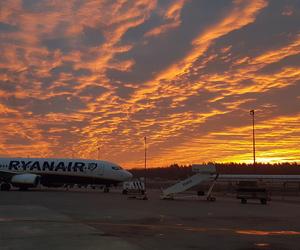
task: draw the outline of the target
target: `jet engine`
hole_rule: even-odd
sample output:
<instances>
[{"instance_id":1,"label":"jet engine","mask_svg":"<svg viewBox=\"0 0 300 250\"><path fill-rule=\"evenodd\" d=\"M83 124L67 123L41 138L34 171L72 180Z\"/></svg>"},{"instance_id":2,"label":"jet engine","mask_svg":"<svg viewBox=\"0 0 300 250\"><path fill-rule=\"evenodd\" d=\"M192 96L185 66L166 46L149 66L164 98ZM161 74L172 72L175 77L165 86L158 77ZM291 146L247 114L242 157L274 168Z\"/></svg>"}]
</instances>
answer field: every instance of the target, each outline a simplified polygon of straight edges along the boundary
<instances>
[{"instance_id":1,"label":"jet engine","mask_svg":"<svg viewBox=\"0 0 300 250\"><path fill-rule=\"evenodd\" d=\"M40 176L39 176L35 174L26 173L24 174L19 174L12 177L11 182L12 185L17 187L24 188L35 187L39 184L40 180Z\"/></svg>"}]
</instances>

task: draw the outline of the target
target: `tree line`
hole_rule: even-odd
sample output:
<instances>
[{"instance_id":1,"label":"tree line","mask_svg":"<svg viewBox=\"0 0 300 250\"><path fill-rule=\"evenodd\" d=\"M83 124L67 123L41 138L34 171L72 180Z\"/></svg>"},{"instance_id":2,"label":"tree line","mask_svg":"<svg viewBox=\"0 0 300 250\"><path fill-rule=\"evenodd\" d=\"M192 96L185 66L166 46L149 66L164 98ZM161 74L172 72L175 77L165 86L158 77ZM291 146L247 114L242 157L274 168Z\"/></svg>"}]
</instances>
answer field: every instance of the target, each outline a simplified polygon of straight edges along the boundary
<instances>
[{"instance_id":1,"label":"tree line","mask_svg":"<svg viewBox=\"0 0 300 250\"><path fill-rule=\"evenodd\" d=\"M262 174L283 175L296 174L300 175L300 163L295 162L277 163L256 163L254 167L253 164L239 163L229 162L231 163L213 163L216 167L217 172L220 174ZM181 179L193 175L192 169L192 165L180 165L175 163L165 167L151 167L146 169L140 168L134 168L130 170L134 175L138 177L142 177L146 175L147 178L166 179ZM204 163L203 165L211 164L209 163Z\"/></svg>"}]
</instances>

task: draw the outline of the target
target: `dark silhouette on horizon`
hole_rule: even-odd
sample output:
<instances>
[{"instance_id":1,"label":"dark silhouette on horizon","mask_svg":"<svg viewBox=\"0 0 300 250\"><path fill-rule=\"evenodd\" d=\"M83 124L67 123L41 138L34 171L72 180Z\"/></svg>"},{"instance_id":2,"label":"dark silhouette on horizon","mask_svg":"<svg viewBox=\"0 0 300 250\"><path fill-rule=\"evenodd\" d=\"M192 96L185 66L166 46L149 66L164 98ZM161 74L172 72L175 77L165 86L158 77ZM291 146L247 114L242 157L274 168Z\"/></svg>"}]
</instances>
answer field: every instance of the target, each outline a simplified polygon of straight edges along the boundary
<instances>
[{"instance_id":1,"label":"dark silhouette on horizon","mask_svg":"<svg viewBox=\"0 0 300 250\"><path fill-rule=\"evenodd\" d=\"M287 175L300 174L300 164L296 162L290 163L261 163L257 162L254 167L253 164L239 163L214 163L216 167L218 173L223 174L259 174L282 175ZM175 163L167 167L155 167L147 168L147 177L150 178L173 179L180 179L194 174L192 171L192 165L179 165ZM135 175L133 176L143 177L145 173L145 170L141 168L134 168L129 171Z\"/></svg>"}]
</instances>

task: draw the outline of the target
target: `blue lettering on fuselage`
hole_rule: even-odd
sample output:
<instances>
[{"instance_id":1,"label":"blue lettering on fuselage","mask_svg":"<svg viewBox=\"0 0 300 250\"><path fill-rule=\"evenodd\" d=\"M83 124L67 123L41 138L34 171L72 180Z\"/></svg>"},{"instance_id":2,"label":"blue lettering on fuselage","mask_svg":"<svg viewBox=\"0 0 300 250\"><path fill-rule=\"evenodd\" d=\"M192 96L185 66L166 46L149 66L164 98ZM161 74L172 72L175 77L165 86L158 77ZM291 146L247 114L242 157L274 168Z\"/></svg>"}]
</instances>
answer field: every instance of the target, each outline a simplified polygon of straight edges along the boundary
<instances>
[{"instance_id":1,"label":"blue lettering on fuselage","mask_svg":"<svg viewBox=\"0 0 300 250\"><path fill-rule=\"evenodd\" d=\"M83 171L85 164L86 163L80 162L75 162L73 169L75 173L76 172L77 172L78 169L80 172L84 172Z\"/></svg>"},{"instance_id":2,"label":"blue lettering on fuselage","mask_svg":"<svg viewBox=\"0 0 300 250\"><path fill-rule=\"evenodd\" d=\"M58 170L66 171L66 166L65 168L64 162L59 162L57 166L55 167L55 171L60 171Z\"/></svg>"},{"instance_id":3,"label":"blue lettering on fuselage","mask_svg":"<svg viewBox=\"0 0 300 250\"><path fill-rule=\"evenodd\" d=\"M25 161L11 160L9 163L8 169L11 170L16 170L16 171L20 170L25 171L29 170L32 171L34 170L39 171L52 171L56 172L58 171L62 171L67 172L65 171L72 172L84 172L85 163L83 162L71 162L71 161L66 164L64 163L66 162L61 161L56 164L55 165L55 161L46 161L42 162L38 161Z\"/></svg>"},{"instance_id":4,"label":"blue lettering on fuselage","mask_svg":"<svg viewBox=\"0 0 300 250\"><path fill-rule=\"evenodd\" d=\"M31 161L30 161L26 163L25 161L21 161L22 166L21 166L25 172L27 168L27 165L28 167L31 163Z\"/></svg>"},{"instance_id":5,"label":"blue lettering on fuselage","mask_svg":"<svg viewBox=\"0 0 300 250\"><path fill-rule=\"evenodd\" d=\"M54 169L54 162L53 161L49 163L48 161L44 161L43 164L43 168L42 166L43 171L49 170L47 171L53 171Z\"/></svg>"},{"instance_id":6,"label":"blue lettering on fuselage","mask_svg":"<svg viewBox=\"0 0 300 250\"><path fill-rule=\"evenodd\" d=\"M19 161L10 161L9 166L9 170L18 170L20 163Z\"/></svg>"},{"instance_id":7,"label":"blue lettering on fuselage","mask_svg":"<svg viewBox=\"0 0 300 250\"><path fill-rule=\"evenodd\" d=\"M72 162L69 162L67 167L67 171L70 172L72 171L72 167L71 169L72 165Z\"/></svg>"},{"instance_id":8,"label":"blue lettering on fuselage","mask_svg":"<svg viewBox=\"0 0 300 250\"><path fill-rule=\"evenodd\" d=\"M36 161L31 165L30 170L34 170L35 169L39 171L41 171L40 165L39 161Z\"/></svg>"}]
</instances>

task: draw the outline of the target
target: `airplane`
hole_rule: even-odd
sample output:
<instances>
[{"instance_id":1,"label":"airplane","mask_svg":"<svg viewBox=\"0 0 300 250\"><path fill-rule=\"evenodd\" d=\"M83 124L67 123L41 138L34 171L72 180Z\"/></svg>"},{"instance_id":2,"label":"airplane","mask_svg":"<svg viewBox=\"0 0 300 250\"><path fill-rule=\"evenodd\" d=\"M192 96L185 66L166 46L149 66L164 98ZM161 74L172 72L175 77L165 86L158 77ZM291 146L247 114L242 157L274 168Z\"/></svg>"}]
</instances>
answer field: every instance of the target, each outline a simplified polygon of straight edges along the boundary
<instances>
[{"instance_id":1,"label":"airplane","mask_svg":"<svg viewBox=\"0 0 300 250\"><path fill-rule=\"evenodd\" d=\"M25 190L39 186L40 184L49 187L58 187L67 184L92 184L105 185L104 192L109 192L109 187L128 180L132 179L132 174L118 165L107 161L80 159L31 158L0 158L0 191L9 191L12 186L17 187L21 190Z\"/></svg>"}]
</instances>

